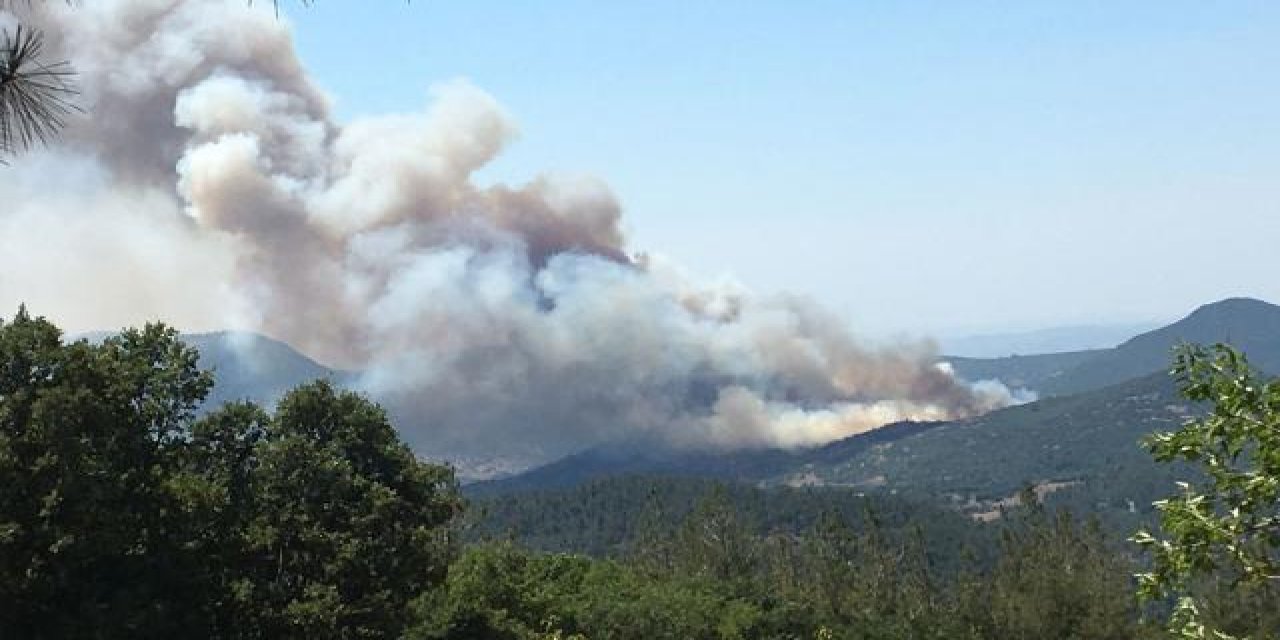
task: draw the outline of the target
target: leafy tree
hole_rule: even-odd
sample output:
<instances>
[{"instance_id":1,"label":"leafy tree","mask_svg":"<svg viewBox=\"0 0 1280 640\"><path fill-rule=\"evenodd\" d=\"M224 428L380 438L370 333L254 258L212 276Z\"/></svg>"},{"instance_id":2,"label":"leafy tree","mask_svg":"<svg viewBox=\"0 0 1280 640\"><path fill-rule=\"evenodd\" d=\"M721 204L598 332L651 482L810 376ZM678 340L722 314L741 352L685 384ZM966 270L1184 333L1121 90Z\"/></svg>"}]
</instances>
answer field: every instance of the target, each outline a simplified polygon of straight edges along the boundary
<instances>
[{"instance_id":1,"label":"leafy tree","mask_svg":"<svg viewBox=\"0 0 1280 640\"><path fill-rule=\"evenodd\" d=\"M1188 422L1177 431L1155 435L1146 443L1156 459L1163 462L1182 460L1197 464L1207 479L1203 488L1180 482L1181 493L1155 504L1160 512L1161 532L1139 531L1133 539L1151 553L1152 571L1138 575L1140 594L1149 599L1177 598L1168 621L1171 631L1183 638L1230 638L1237 634L1280 635L1280 625L1274 616L1266 618L1228 616L1209 594L1226 588L1240 598L1263 604L1262 611L1280 609L1280 452L1280 380L1264 380L1250 366L1245 356L1228 345L1208 347L1188 346L1179 349L1173 371L1186 398L1209 406L1207 413Z\"/></svg>"},{"instance_id":2,"label":"leafy tree","mask_svg":"<svg viewBox=\"0 0 1280 640\"><path fill-rule=\"evenodd\" d=\"M453 547L446 525L461 508L451 470L418 462L390 425L383 411L354 393L336 391L328 382L320 381L299 388L286 395L256 448L256 464L248 477L254 505L244 531L247 575L238 596L255 607L255 624L266 637L284 637L292 632L308 638L363 636L394 637L407 622L409 600L443 580Z\"/></svg>"},{"instance_id":3,"label":"leafy tree","mask_svg":"<svg viewBox=\"0 0 1280 640\"><path fill-rule=\"evenodd\" d=\"M159 324L126 331L95 346L83 340L65 345L56 326L21 311L8 324L0 322L0 637L45 638L86 637L334 638L398 636L410 621L409 601L441 584L453 551L447 524L462 506L451 470L417 461L375 404L319 381L290 392L273 415L249 403L230 404L198 419L196 413L213 380L197 366L198 354Z\"/></svg>"},{"instance_id":4,"label":"leafy tree","mask_svg":"<svg viewBox=\"0 0 1280 640\"><path fill-rule=\"evenodd\" d=\"M0 507L0 627L6 636L45 637L132 635L143 629L156 636L178 631L193 613L184 606L205 596L187 576L202 560L186 546L188 519L170 516L182 512L180 501L168 488L168 470L177 462L185 428L212 380L196 367L196 353L178 341L173 331L153 324L140 331L128 331L95 347L83 341L64 346L56 327L21 310L11 322L0 326Z\"/></svg>"}]
</instances>

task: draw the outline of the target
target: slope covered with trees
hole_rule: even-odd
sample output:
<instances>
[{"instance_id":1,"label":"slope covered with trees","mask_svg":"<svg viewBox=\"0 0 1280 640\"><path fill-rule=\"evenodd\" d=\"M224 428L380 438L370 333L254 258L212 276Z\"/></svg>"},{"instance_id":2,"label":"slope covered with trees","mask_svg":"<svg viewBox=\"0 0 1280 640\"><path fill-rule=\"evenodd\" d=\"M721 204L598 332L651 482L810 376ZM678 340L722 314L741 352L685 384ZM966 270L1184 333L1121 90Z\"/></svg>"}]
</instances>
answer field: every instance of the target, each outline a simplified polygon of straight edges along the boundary
<instances>
[{"instance_id":1,"label":"slope covered with trees","mask_svg":"<svg viewBox=\"0 0 1280 640\"><path fill-rule=\"evenodd\" d=\"M1111 349L1106 349L997 358L946 358L960 376L970 380L999 379L1012 386L1026 387L1043 395L1065 395L1098 389L1167 369L1175 347L1183 343L1206 344L1221 343L1230 344L1250 354L1254 365L1265 371L1280 372L1280 306L1249 298L1230 298L1201 306L1177 322L1136 336Z\"/></svg>"},{"instance_id":2,"label":"slope covered with trees","mask_svg":"<svg viewBox=\"0 0 1280 640\"><path fill-rule=\"evenodd\" d=\"M987 532L957 512L925 502L910 500L882 493L864 494L843 489L774 487L764 488L749 484L694 477L662 476L620 476L591 481L568 488L530 490L489 495L473 495L463 533L471 541L513 540L533 549L614 557L628 554L646 537L668 537L707 495L716 493L734 509L744 529L755 535L783 534L801 535L825 516L838 515L851 527L862 528L867 513L875 513L880 526L898 534L921 522L931 523L926 533L937 561L958 562L960 548L982 548L990 539Z\"/></svg>"},{"instance_id":3,"label":"slope covered with trees","mask_svg":"<svg viewBox=\"0 0 1280 640\"><path fill-rule=\"evenodd\" d=\"M1175 348L1182 343L1201 344L1225 343L1250 354L1253 365L1266 372L1280 372L1280 307L1263 301L1249 298L1232 298L1199 307L1185 318L1165 327L1139 335L1082 363L1046 386L1045 391L1056 394L1065 394L1112 384L1153 372L1167 370Z\"/></svg>"},{"instance_id":4,"label":"slope covered with trees","mask_svg":"<svg viewBox=\"0 0 1280 640\"><path fill-rule=\"evenodd\" d=\"M1130 584L1132 560L1118 550L1118 541L1093 525L1034 506L1017 512L1002 526L989 563L939 565L928 544L928 519L903 527L883 524L874 508L853 523L838 512L827 513L799 532L754 533L726 489L712 489L668 529L642 536L627 554L604 560L579 555L534 553L508 541L469 547L451 571L446 586L421 600L422 622L412 631L415 638L636 638L806 639L975 638L1114 638L1159 637L1156 629L1141 624Z\"/></svg>"},{"instance_id":5,"label":"slope covered with trees","mask_svg":"<svg viewBox=\"0 0 1280 640\"><path fill-rule=\"evenodd\" d=\"M1177 426L1193 409L1179 398L1171 380L1165 374L1153 374L1130 382L1081 395L1051 398L994 412L977 418L938 425L927 431L878 445L839 460L808 463L772 480L779 483L806 481L813 484L877 487L920 495L947 496L956 503L988 503L1010 497L1029 484L1057 483L1064 490L1083 484L1110 488L1121 507L1131 500L1145 504L1172 488L1172 479L1151 494L1136 486L1134 496L1122 493L1142 476L1154 478L1161 472L1140 445L1145 434Z\"/></svg>"},{"instance_id":6,"label":"slope covered with trees","mask_svg":"<svg viewBox=\"0 0 1280 640\"><path fill-rule=\"evenodd\" d=\"M674 451L653 445L625 449L618 447L588 451L514 477L468 487L473 496L519 493L533 495L572 494L576 486L595 484L610 477L636 475L715 479L776 486L823 487L863 493L892 492L977 515L995 516L1000 506L1011 502L1024 487L1037 484L1046 500L1136 524L1151 515L1151 502L1169 493L1178 481L1194 477L1186 466L1156 464L1140 444L1150 432L1174 428L1192 414L1194 407L1180 397L1167 374L1156 373L1122 384L1072 396L1052 397L962 421L934 423L898 423L810 450L723 452Z\"/></svg>"}]
</instances>

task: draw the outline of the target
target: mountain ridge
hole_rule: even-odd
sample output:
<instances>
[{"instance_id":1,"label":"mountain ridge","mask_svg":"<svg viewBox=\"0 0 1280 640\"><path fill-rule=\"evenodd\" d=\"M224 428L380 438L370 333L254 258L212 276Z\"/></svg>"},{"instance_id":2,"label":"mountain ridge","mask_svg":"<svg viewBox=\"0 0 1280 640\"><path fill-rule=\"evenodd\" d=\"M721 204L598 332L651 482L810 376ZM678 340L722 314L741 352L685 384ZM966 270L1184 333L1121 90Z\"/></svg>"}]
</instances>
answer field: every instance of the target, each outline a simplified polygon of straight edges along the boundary
<instances>
[{"instance_id":1,"label":"mountain ridge","mask_svg":"<svg viewBox=\"0 0 1280 640\"><path fill-rule=\"evenodd\" d=\"M1160 327L1163 323L1151 322L1117 324L1086 324L1055 326L1028 330L944 336L938 338L942 353L951 357L984 358L997 358L1018 355L1059 353L1094 350L1111 348L1134 336Z\"/></svg>"},{"instance_id":2,"label":"mountain ridge","mask_svg":"<svg viewBox=\"0 0 1280 640\"><path fill-rule=\"evenodd\" d=\"M1137 335L1109 349L987 358L943 357L961 377L970 380L997 379L1011 386L1027 388L1041 395L1063 395L1098 389L1169 368L1175 346L1183 342L1206 344L1220 342L1230 343L1243 351L1257 368L1268 372L1280 372L1280 306L1254 298L1231 297L1202 305L1175 322Z\"/></svg>"},{"instance_id":3,"label":"mountain ridge","mask_svg":"<svg viewBox=\"0 0 1280 640\"><path fill-rule=\"evenodd\" d=\"M966 379L1001 377L1011 383L1033 382L1047 393L1038 401L963 420L935 423L898 423L807 450L676 454L657 448L629 452L598 447L500 481L478 485L477 491L490 493L560 488L621 473L710 477L768 485L827 486L928 495L969 513L994 514L1026 486L1095 507L1103 503L1115 514L1149 513L1151 501L1172 491L1174 480L1190 477L1186 466L1156 464L1140 443L1151 432L1173 430L1199 409L1182 399L1168 373L1174 346L1181 342L1228 342L1243 350L1262 371L1280 371L1280 307L1257 299L1229 298L1201 306L1174 323L1133 337L1111 349L1022 356L993 360L953 358L948 361Z\"/></svg>"}]
</instances>

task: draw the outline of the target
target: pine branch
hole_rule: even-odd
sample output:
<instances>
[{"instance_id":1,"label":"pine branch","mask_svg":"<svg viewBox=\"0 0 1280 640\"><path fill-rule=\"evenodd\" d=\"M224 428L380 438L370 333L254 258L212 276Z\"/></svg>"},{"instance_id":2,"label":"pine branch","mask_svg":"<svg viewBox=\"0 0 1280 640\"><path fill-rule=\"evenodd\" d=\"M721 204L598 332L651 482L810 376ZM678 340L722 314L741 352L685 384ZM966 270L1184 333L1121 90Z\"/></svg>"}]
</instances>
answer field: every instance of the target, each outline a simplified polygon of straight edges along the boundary
<instances>
[{"instance_id":1,"label":"pine branch","mask_svg":"<svg viewBox=\"0 0 1280 640\"><path fill-rule=\"evenodd\" d=\"M7 30L0 31L0 156L27 150L39 144L44 144L65 126L67 117L79 109L71 100L78 93L72 81L75 72L66 61L44 62L44 37L41 31L19 25L12 34Z\"/></svg>"}]
</instances>

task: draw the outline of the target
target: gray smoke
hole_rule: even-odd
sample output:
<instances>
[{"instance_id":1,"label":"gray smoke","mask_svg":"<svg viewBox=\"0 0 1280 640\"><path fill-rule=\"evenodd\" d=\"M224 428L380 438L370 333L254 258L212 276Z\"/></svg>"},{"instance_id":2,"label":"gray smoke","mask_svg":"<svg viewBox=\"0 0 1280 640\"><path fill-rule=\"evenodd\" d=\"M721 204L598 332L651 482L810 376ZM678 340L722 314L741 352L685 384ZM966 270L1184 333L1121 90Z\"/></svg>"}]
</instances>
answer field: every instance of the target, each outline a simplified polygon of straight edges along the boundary
<instances>
[{"instance_id":1,"label":"gray smoke","mask_svg":"<svg viewBox=\"0 0 1280 640\"><path fill-rule=\"evenodd\" d=\"M632 255L620 230L621 207L606 186L594 180L541 177L523 185L479 186L472 177L510 143L517 128L493 98L461 80L437 86L425 110L338 123L295 55L287 23L237 2L214 0L105 0L70 9L50 2L37 17L79 68L88 114L55 149L19 159L0 188L0 300L23 300L61 320L85 326L119 325L159 317L187 328L243 327L277 337L332 365L362 370L359 386L390 407L408 438L427 454L550 456L618 437L657 437L688 446L811 446L901 419L947 419L978 414L1014 400L1003 386L965 384L937 365L931 344L865 345L849 333L843 321L800 299L757 296L730 282L702 283L660 257Z\"/></svg>"}]
</instances>

